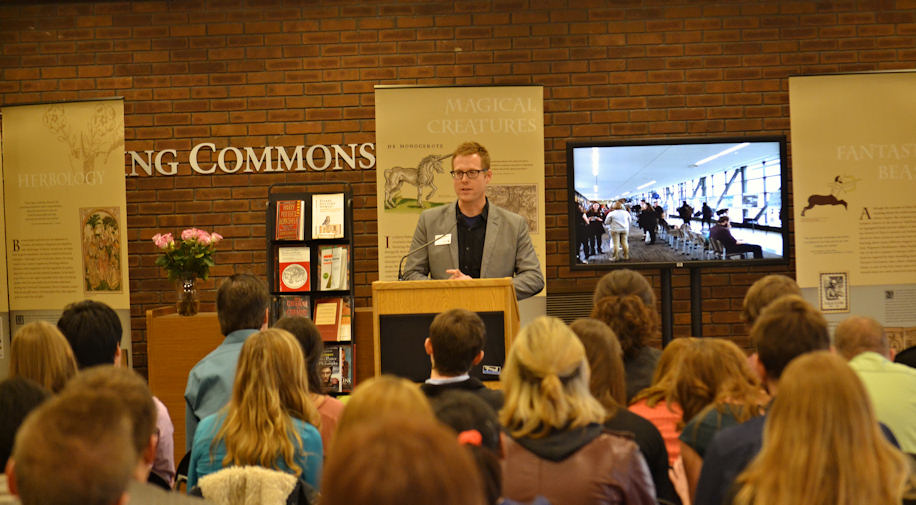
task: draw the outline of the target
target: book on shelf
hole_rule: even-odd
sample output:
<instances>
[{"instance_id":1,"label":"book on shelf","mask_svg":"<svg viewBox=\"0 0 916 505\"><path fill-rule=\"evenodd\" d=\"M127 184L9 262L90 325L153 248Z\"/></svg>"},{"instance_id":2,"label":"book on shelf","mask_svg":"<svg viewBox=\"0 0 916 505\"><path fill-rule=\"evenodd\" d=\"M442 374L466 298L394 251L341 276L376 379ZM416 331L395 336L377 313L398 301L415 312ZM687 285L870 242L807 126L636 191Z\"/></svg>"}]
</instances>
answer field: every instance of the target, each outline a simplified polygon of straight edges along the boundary
<instances>
[{"instance_id":1,"label":"book on shelf","mask_svg":"<svg viewBox=\"0 0 916 505\"><path fill-rule=\"evenodd\" d=\"M312 239L331 239L344 237L344 193L334 193L332 194L312 194Z\"/></svg>"},{"instance_id":2,"label":"book on shelf","mask_svg":"<svg viewBox=\"0 0 916 505\"><path fill-rule=\"evenodd\" d=\"M318 329L324 341L351 341L351 303L349 297L334 297L319 299L314 301L313 316L313 321Z\"/></svg>"},{"instance_id":3,"label":"book on shelf","mask_svg":"<svg viewBox=\"0 0 916 505\"><path fill-rule=\"evenodd\" d=\"M310 248L306 246L298 247L280 247L277 251L277 258L279 286L279 292L302 292L310 290Z\"/></svg>"},{"instance_id":4,"label":"book on shelf","mask_svg":"<svg viewBox=\"0 0 916 505\"><path fill-rule=\"evenodd\" d=\"M319 374L325 392L348 392L352 390L353 367L352 366L352 346L348 344L326 344L320 357L318 362Z\"/></svg>"},{"instance_id":5,"label":"book on shelf","mask_svg":"<svg viewBox=\"0 0 916 505\"><path fill-rule=\"evenodd\" d=\"M274 313L277 319L285 316L296 317L302 317L311 319L311 304L308 296L292 295L279 295L274 297Z\"/></svg>"},{"instance_id":6,"label":"book on shelf","mask_svg":"<svg viewBox=\"0 0 916 505\"><path fill-rule=\"evenodd\" d=\"M344 245L319 246L320 266L319 289L323 291L334 290L344 290L349 288L349 247Z\"/></svg>"},{"instance_id":7,"label":"book on shelf","mask_svg":"<svg viewBox=\"0 0 916 505\"><path fill-rule=\"evenodd\" d=\"M304 240L304 234L305 206L305 200L281 200L276 202L276 209L275 240Z\"/></svg>"}]
</instances>

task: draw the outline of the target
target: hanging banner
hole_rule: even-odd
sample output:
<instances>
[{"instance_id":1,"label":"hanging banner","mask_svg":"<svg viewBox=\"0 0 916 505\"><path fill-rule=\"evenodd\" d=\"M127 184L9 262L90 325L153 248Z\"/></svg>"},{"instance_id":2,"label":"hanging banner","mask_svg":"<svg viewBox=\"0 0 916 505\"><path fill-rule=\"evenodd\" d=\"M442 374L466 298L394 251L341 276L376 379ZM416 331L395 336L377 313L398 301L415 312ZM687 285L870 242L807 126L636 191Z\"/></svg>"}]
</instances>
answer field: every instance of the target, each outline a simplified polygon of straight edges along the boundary
<instances>
[{"instance_id":1,"label":"hanging banner","mask_svg":"<svg viewBox=\"0 0 916 505\"><path fill-rule=\"evenodd\" d=\"M795 77L789 79L797 281L809 299L836 321L853 314L873 316L886 326L897 348L916 345L916 237L912 231L916 225L916 106L916 71Z\"/></svg>"},{"instance_id":2,"label":"hanging banner","mask_svg":"<svg viewBox=\"0 0 916 505\"><path fill-rule=\"evenodd\" d=\"M107 304L120 314L125 333L129 335L129 307L124 160L124 112L121 98L91 101L3 107L2 111L4 172L3 176L6 259L8 271L7 284L12 331L33 320L55 322L66 304L86 299L94 299ZM128 337L121 347L129 352L130 341Z\"/></svg>"},{"instance_id":3,"label":"hanging banner","mask_svg":"<svg viewBox=\"0 0 916 505\"><path fill-rule=\"evenodd\" d=\"M378 86L375 93L379 261L379 280L397 280L400 260L407 254L420 213L429 208L454 203L456 199L451 171L451 154L459 144L470 140L482 144L490 153L492 178L487 190L487 198L494 204L526 217L530 235L542 269L546 266L544 170L543 93L542 86L456 87L394 87Z\"/></svg>"}]
</instances>

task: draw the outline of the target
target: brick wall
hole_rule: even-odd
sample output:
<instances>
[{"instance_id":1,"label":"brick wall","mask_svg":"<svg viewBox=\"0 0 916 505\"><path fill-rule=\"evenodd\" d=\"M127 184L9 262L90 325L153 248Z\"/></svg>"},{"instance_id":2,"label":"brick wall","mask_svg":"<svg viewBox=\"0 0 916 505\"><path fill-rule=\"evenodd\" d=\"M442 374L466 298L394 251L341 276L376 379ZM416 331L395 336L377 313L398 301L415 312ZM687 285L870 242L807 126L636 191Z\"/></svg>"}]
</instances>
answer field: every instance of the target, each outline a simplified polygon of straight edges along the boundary
<instances>
[{"instance_id":1,"label":"brick wall","mask_svg":"<svg viewBox=\"0 0 916 505\"><path fill-rule=\"evenodd\" d=\"M204 310L213 310L214 287L226 274L243 271L265 274L265 203L268 186L274 182L348 180L356 194L356 284L359 306L369 306L370 283L377 278L375 170L351 170L286 174L190 175L188 152L195 143L213 142L218 148L362 143L374 141L374 84L540 84L544 85L548 290L553 293L590 291L599 275L568 270L565 144L569 140L740 134L789 134L788 75L912 68L916 62L916 0L836 1L644 1L456 0L447 2L230 0L199 2L113 2L21 3L0 6L0 105L124 96L127 151L177 149L180 175L127 178L133 340L136 366L145 368L145 310L174 300L173 288L154 264L155 253L149 238L156 232L198 226L227 236L203 295ZM793 265L787 268L732 268L703 274L704 334L739 337L745 333L737 315L746 286L765 273L793 273ZM690 334L689 275L676 271L673 277L676 336ZM657 287L658 272L645 272Z\"/></svg>"}]
</instances>

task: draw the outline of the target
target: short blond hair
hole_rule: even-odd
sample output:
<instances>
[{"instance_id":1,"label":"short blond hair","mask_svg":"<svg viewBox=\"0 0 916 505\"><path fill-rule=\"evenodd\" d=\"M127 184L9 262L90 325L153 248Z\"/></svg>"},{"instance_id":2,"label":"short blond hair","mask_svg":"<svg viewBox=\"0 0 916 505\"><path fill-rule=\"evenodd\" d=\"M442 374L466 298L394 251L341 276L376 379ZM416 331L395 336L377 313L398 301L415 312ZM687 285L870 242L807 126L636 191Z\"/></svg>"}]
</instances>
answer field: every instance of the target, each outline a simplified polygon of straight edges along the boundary
<instances>
[{"instance_id":1,"label":"short blond hair","mask_svg":"<svg viewBox=\"0 0 916 505\"><path fill-rule=\"evenodd\" d=\"M11 347L10 377L20 376L34 381L54 393L60 392L69 380L77 372L77 364L71 347L67 340L57 327L44 321L35 321L24 325L13 337Z\"/></svg>"},{"instance_id":2,"label":"short blond hair","mask_svg":"<svg viewBox=\"0 0 916 505\"><path fill-rule=\"evenodd\" d=\"M590 371L583 346L573 331L557 318L542 315L526 326L517 335L511 347L500 378L505 397L504 408L499 412L500 421L512 437L542 438L554 430L566 430L604 421L605 410L589 391Z\"/></svg>"},{"instance_id":3,"label":"short blond hair","mask_svg":"<svg viewBox=\"0 0 916 505\"><path fill-rule=\"evenodd\" d=\"M470 156L476 154L480 157L482 170L487 172L490 168L490 156L486 148L477 142L469 141L461 144L456 148L452 155L452 164L454 168L454 159L459 156Z\"/></svg>"},{"instance_id":4,"label":"short blond hair","mask_svg":"<svg viewBox=\"0 0 916 505\"><path fill-rule=\"evenodd\" d=\"M355 388L338 422L335 434L336 441L358 426L364 423L392 413L403 413L416 417L423 417L434 418L433 411L426 396L421 391L418 385L406 379L390 375L381 375L362 382Z\"/></svg>"}]
</instances>

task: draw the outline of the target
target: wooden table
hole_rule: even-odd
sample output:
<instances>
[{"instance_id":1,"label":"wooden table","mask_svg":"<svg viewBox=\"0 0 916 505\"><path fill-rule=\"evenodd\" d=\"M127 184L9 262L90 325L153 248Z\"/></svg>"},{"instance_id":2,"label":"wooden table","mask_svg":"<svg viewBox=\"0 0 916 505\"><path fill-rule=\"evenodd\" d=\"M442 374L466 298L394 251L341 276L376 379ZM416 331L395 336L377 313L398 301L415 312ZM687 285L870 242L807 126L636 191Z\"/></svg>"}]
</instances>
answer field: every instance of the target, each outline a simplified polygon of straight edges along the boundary
<instances>
[{"instance_id":1,"label":"wooden table","mask_svg":"<svg viewBox=\"0 0 916 505\"><path fill-rule=\"evenodd\" d=\"M173 306L147 310L147 344L149 385L151 390L167 407L174 426L174 449L176 466L185 453L185 407L184 394L190 370L204 357L223 341L216 312L199 313L193 316L179 316Z\"/></svg>"}]
</instances>

